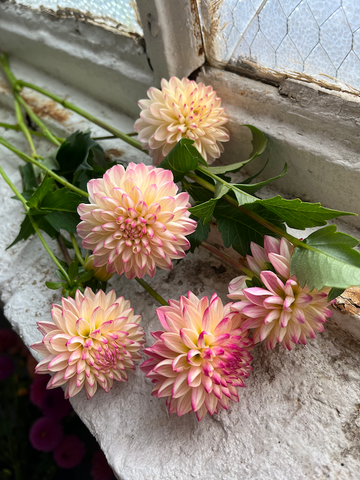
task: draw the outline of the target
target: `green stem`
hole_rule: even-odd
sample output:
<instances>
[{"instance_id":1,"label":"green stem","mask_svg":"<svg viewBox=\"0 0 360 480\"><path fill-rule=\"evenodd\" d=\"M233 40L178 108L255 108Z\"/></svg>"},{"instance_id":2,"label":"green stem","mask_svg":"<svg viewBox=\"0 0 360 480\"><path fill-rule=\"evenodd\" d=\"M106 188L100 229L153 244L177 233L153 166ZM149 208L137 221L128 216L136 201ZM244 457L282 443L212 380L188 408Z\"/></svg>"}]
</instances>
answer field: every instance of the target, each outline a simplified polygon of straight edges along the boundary
<instances>
[{"instance_id":1,"label":"green stem","mask_svg":"<svg viewBox=\"0 0 360 480\"><path fill-rule=\"evenodd\" d=\"M51 141L54 145L58 146L62 145L61 144L58 140L46 126L40 119L33 111L29 105L26 102L18 93L14 93L15 98L24 109L29 116L33 121L35 123L39 126L46 138Z\"/></svg>"},{"instance_id":2,"label":"green stem","mask_svg":"<svg viewBox=\"0 0 360 480\"><path fill-rule=\"evenodd\" d=\"M26 162L32 163L37 166L44 171L50 176L54 178L55 180L69 189L87 198L88 197L88 193L76 187L72 184L61 177L45 166L40 162L22 152L15 147L0 136L0 143L13 152Z\"/></svg>"},{"instance_id":3,"label":"green stem","mask_svg":"<svg viewBox=\"0 0 360 480\"><path fill-rule=\"evenodd\" d=\"M141 142L135 139L134 139L99 119L73 104L62 98L42 88L28 82L18 80L17 85L19 87L26 87L36 91L50 98L58 103L64 107L71 110L95 124L108 131L116 137L121 139L139 150L143 151Z\"/></svg>"},{"instance_id":4,"label":"green stem","mask_svg":"<svg viewBox=\"0 0 360 480\"><path fill-rule=\"evenodd\" d=\"M57 238L57 242L60 249L63 255L68 266L72 263L72 259L71 258L64 242L61 234L59 234L59 235Z\"/></svg>"},{"instance_id":5,"label":"green stem","mask_svg":"<svg viewBox=\"0 0 360 480\"><path fill-rule=\"evenodd\" d=\"M303 248L310 249L310 247L303 242L289 234L280 228L274 225L266 220L256 213L249 209L243 206L239 206L236 200L228 195L226 193L222 198L229 203L244 213L248 216L253 219L258 223L262 225L280 237L284 237L296 246L299 246ZM186 173L186 177L193 180L208 190L214 193L215 189L215 185L214 185L193 173L191 172ZM231 184L229 184L222 179L213 174L212 175L215 179L231 187Z\"/></svg>"},{"instance_id":6,"label":"green stem","mask_svg":"<svg viewBox=\"0 0 360 480\"><path fill-rule=\"evenodd\" d=\"M152 295L154 299L158 301L161 305L166 306L168 306L168 302L162 297L145 281L144 280L137 277L135 277L135 279L148 293Z\"/></svg>"},{"instance_id":7,"label":"green stem","mask_svg":"<svg viewBox=\"0 0 360 480\"><path fill-rule=\"evenodd\" d=\"M37 155L35 147L30 133L23 119L23 117L20 105L16 97L14 97L14 101L15 111L17 122L27 141L29 145L31 151L31 155L35 158L37 158Z\"/></svg>"},{"instance_id":8,"label":"green stem","mask_svg":"<svg viewBox=\"0 0 360 480\"><path fill-rule=\"evenodd\" d=\"M21 129L19 125L8 124L6 123L0 122L0 127L5 129L9 129L17 131L21 131ZM45 138L47 138L44 134L44 133L29 129L30 134L33 135ZM54 137L61 143L65 142L65 138L59 137ZM110 138L114 138L113 136Z\"/></svg>"},{"instance_id":9,"label":"green stem","mask_svg":"<svg viewBox=\"0 0 360 480\"><path fill-rule=\"evenodd\" d=\"M75 253L76 257L80 263L84 266L85 264L85 262L82 256L79 248L74 235L72 232L70 235L72 243Z\"/></svg>"},{"instance_id":10,"label":"green stem","mask_svg":"<svg viewBox=\"0 0 360 480\"><path fill-rule=\"evenodd\" d=\"M219 250L217 248L210 244L206 241L201 241L200 246L206 249L220 258L226 261L226 262L240 270L251 278L254 276L254 273L249 269Z\"/></svg>"},{"instance_id":11,"label":"green stem","mask_svg":"<svg viewBox=\"0 0 360 480\"><path fill-rule=\"evenodd\" d=\"M41 242L51 258L58 268L62 273L67 282L71 285L71 282L69 276L53 253L50 249L40 231L36 223L33 219L31 215L28 215L31 224L39 238ZM24 198L6 174L0 164L0 173L6 182L17 197L23 204L25 208L26 212L30 211L25 198Z\"/></svg>"},{"instance_id":12,"label":"green stem","mask_svg":"<svg viewBox=\"0 0 360 480\"><path fill-rule=\"evenodd\" d=\"M92 137L94 141L101 140L108 140L118 138L114 135L109 135L111 136L106 136ZM130 133L124 134L130 137L132 137L138 135L138 133L136 132L132 132Z\"/></svg>"}]
</instances>

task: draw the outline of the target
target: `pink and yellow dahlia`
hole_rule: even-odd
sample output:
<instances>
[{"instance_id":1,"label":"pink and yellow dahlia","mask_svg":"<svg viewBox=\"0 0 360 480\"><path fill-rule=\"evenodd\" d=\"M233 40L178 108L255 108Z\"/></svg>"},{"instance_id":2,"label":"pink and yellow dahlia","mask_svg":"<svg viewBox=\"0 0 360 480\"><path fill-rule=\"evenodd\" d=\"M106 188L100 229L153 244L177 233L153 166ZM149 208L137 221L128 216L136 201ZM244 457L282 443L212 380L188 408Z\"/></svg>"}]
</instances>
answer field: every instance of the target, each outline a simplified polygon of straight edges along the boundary
<instances>
[{"instance_id":1,"label":"pink and yellow dahlia","mask_svg":"<svg viewBox=\"0 0 360 480\"><path fill-rule=\"evenodd\" d=\"M153 278L157 267L168 270L173 269L172 260L185 257L185 252L190 246L186 236L194 232L197 223L189 217L189 195L185 192L178 194L178 187L173 181L173 175L170 171L141 164L130 163L126 170L120 165L116 165L107 171L102 179L91 180L88 184L89 204L79 204L78 212L82 221L77 228L78 234L83 239L82 246L94 252L94 266L98 268L105 266L109 273L125 274L126 278L142 277L146 274Z\"/></svg>"},{"instance_id":2,"label":"pink and yellow dahlia","mask_svg":"<svg viewBox=\"0 0 360 480\"><path fill-rule=\"evenodd\" d=\"M139 105L141 109L140 118L135 123L134 128L138 133L144 149L149 149L154 164L158 165L181 139L185 137L194 140L194 145L206 161L210 164L224 151L221 142L229 141L229 131L223 126L228 120L221 105L221 99L217 97L211 86L206 86L202 83L197 83L186 78L180 79L172 77L169 82L163 79L161 83L162 91L152 87L147 92L150 100L140 100Z\"/></svg>"},{"instance_id":3,"label":"pink and yellow dahlia","mask_svg":"<svg viewBox=\"0 0 360 480\"><path fill-rule=\"evenodd\" d=\"M315 332L320 332L324 330L323 324L332 313L329 309L329 303L327 299L330 288L325 288L320 291L314 290L310 291L306 285L303 289L294 275L290 277L290 260L294 250L294 246L284 238L280 240L266 235L264 241L264 248L252 242L251 249L253 256L247 255L246 260L249 268L259 276L264 286L263 288L257 287L246 288L246 281L249 277L241 276L231 280L229 287L229 298L238 301L232 305L232 309L240 312L246 319L243 324L242 329L255 329L253 333L253 339L255 343L265 340L267 349L273 349L278 341L286 349L291 350L295 343L306 344L306 337L315 338ZM269 269L269 264L273 266L273 271Z\"/></svg>"},{"instance_id":4,"label":"pink and yellow dahlia","mask_svg":"<svg viewBox=\"0 0 360 480\"><path fill-rule=\"evenodd\" d=\"M127 381L128 377L126 370L135 370L134 361L142 358L138 352L144 343L143 330L138 324L141 319L141 315L134 315L129 301L121 297L117 298L113 290L106 294L101 290L95 295L90 288L86 288L84 295L77 289L75 299L69 298L62 298L62 305L53 305L51 313L53 322L38 322L38 328L44 336L42 342L36 343L31 347L45 357L36 367L36 373L41 374L54 373L47 385L48 390L66 384L65 398L73 397L84 387L88 399L94 395L99 385L107 392L113 387L113 381Z\"/></svg>"},{"instance_id":5,"label":"pink and yellow dahlia","mask_svg":"<svg viewBox=\"0 0 360 480\"><path fill-rule=\"evenodd\" d=\"M239 313L231 310L231 303L224 306L218 296L214 294L209 301L206 296L200 300L190 291L187 298L182 296L179 301L169 300L169 306L157 308L157 315L165 331L159 331L151 333L157 342L151 347L143 351L150 357L140 367L155 384L151 395L158 397L166 397L170 414L176 412L179 417L193 410L200 421L208 411L212 415L219 412L221 408L229 409L229 400L239 401L237 387L244 387L244 379L248 377L251 366L252 357L249 351L254 343L247 337L247 332L241 329L243 319Z\"/></svg>"}]
</instances>

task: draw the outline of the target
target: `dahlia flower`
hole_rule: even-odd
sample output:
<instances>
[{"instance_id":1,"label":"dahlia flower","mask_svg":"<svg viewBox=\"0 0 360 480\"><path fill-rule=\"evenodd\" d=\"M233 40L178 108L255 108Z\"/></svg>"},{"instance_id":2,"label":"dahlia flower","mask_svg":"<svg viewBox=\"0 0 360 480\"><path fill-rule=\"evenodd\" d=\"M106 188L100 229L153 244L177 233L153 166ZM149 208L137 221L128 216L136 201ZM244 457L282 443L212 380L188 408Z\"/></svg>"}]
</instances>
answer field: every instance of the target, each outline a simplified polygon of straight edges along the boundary
<instances>
[{"instance_id":1,"label":"dahlia flower","mask_svg":"<svg viewBox=\"0 0 360 480\"><path fill-rule=\"evenodd\" d=\"M315 332L320 332L324 330L323 324L332 313L328 308L329 304L327 298L330 288L325 288L320 291L314 290L310 291L306 285L303 289L294 275L290 277L290 260L295 248L284 237L280 240L269 236L265 236L263 248L252 242L251 246L252 256L248 255L246 259L249 268L261 278L264 288L256 287L246 288L245 282L249 277L241 276L231 280L229 287L229 298L238 301L232 305L232 309L240 312L246 319L242 326L243 330L254 329L253 336L254 343L265 340L267 349L273 349L278 341L286 349L291 350L296 343L306 345L306 337L315 338ZM274 271L269 270L270 265Z\"/></svg>"},{"instance_id":2,"label":"dahlia flower","mask_svg":"<svg viewBox=\"0 0 360 480\"><path fill-rule=\"evenodd\" d=\"M58 466L65 469L71 469L79 465L82 461L85 455L86 451L84 443L75 435L69 435L64 437L59 445L55 448L53 453L53 457Z\"/></svg>"},{"instance_id":3,"label":"dahlia flower","mask_svg":"<svg viewBox=\"0 0 360 480\"><path fill-rule=\"evenodd\" d=\"M188 138L194 141L194 145L206 161L210 164L224 151L221 142L229 141L229 131L222 126L229 121L221 105L221 100L211 86L206 86L202 83L197 83L186 78L180 79L172 77L169 82L163 79L161 83L161 91L155 88L150 88L147 93L150 100L140 100L139 105L141 109L140 118L135 123L134 128L144 149L149 149L149 153L153 158L153 162L156 166L163 160L181 138Z\"/></svg>"},{"instance_id":4,"label":"dahlia flower","mask_svg":"<svg viewBox=\"0 0 360 480\"><path fill-rule=\"evenodd\" d=\"M78 233L83 239L82 246L93 251L95 268L105 266L108 272L121 274L125 273L126 278L143 277L146 273L151 277L155 276L156 266L170 271L173 266L171 260L183 258L190 245L185 236L193 233L196 227L196 222L189 218L189 195L185 192L177 194L178 188L173 181L173 176L170 171L141 164L130 163L126 170L120 165L116 165L107 171L102 179L90 180L88 187L90 204L79 204L78 212L82 220L77 229Z\"/></svg>"},{"instance_id":5,"label":"dahlia flower","mask_svg":"<svg viewBox=\"0 0 360 480\"><path fill-rule=\"evenodd\" d=\"M151 333L157 342L151 347L143 351L150 357L140 367L155 384L151 396L166 397L170 414L176 412L179 417L193 410L200 421L208 411L211 415L229 407L229 400L238 401L239 397L236 387L244 387L244 379L248 377L251 366L252 357L249 351L252 347L252 342L247 336L247 332L241 329L242 317L239 313L230 311L231 303L224 306L218 296L214 293L209 302L206 296L200 300L190 291L187 298L182 296L179 301L169 300L169 306L164 306L157 309L157 315L165 330Z\"/></svg>"},{"instance_id":6,"label":"dahlia flower","mask_svg":"<svg viewBox=\"0 0 360 480\"><path fill-rule=\"evenodd\" d=\"M47 452L54 450L60 443L63 437L63 430L62 425L57 421L46 417L42 417L35 421L35 422L32 426L29 433L29 439L32 446L37 450Z\"/></svg>"},{"instance_id":7,"label":"dahlia flower","mask_svg":"<svg viewBox=\"0 0 360 480\"><path fill-rule=\"evenodd\" d=\"M130 302L121 297L117 299L113 290L106 294L100 290L96 295L87 287L84 295L77 289L75 299L69 298L62 298L62 306L54 305L51 313L53 322L38 322L38 328L44 336L42 342L35 343L32 348L46 357L36 366L36 373L41 374L54 373L47 385L48 390L66 384L65 398L73 397L84 387L88 399L94 395L99 385L107 392L111 389L114 381L128 381L126 370L135 369L134 361L141 358L138 352L144 342L142 328L138 325L141 315L133 315L133 310L130 306Z\"/></svg>"},{"instance_id":8,"label":"dahlia flower","mask_svg":"<svg viewBox=\"0 0 360 480\"><path fill-rule=\"evenodd\" d=\"M105 265L101 267L95 267L94 263L94 259L95 259L94 255L90 255L86 260L85 262L84 269L87 271L94 270L94 277L98 280L105 282L109 280L113 275L113 273L109 273L106 268L106 265Z\"/></svg>"}]
</instances>

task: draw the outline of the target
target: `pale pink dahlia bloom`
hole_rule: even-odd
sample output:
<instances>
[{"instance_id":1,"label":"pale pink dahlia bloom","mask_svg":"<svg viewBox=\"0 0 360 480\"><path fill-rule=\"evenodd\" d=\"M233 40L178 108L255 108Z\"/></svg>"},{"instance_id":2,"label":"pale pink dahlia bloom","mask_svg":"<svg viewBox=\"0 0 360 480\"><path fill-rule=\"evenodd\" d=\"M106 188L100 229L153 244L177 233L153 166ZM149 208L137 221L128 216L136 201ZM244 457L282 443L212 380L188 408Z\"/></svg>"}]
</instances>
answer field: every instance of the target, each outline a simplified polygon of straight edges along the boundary
<instances>
[{"instance_id":1,"label":"pale pink dahlia bloom","mask_svg":"<svg viewBox=\"0 0 360 480\"><path fill-rule=\"evenodd\" d=\"M214 294L209 301L206 296L200 300L190 291L187 298L182 296L179 301L169 300L169 306L157 308L157 315L165 330L151 333L157 342L151 347L143 351L150 357L140 367L155 384L152 395L158 397L166 397L170 414L176 412L179 417L193 410L200 421L208 411L211 415L219 412L221 408L229 409L229 400L239 401L237 387L244 387L244 379L248 377L251 366L252 357L249 351L252 347L253 343L241 327L243 320L239 313L230 310L231 303L224 306L218 296Z\"/></svg>"},{"instance_id":2,"label":"pale pink dahlia bloom","mask_svg":"<svg viewBox=\"0 0 360 480\"><path fill-rule=\"evenodd\" d=\"M163 79L161 83L162 91L152 87L147 92L150 100L140 100L139 105L142 110L140 117L135 123L134 128L138 133L144 149L148 149L155 165L159 164L182 138L188 138L195 141L194 145L206 161L210 164L224 151L221 142L229 141L229 131L222 126L229 121L221 105L221 99L217 97L211 86L206 86L202 83L197 83L186 78L180 79L172 77L169 82Z\"/></svg>"},{"instance_id":3,"label":"pale pink dahlia bloom","mask_svg":"<svg viewBox=\"0 0 360 480\"><path fill-rule=\"evenodd\" d=\"M74 301L71 297L62 299L62 305L53 305L51 313L53 322L37 322L38 328L44 336L42 342L36 343L31 347L45 357L36 367L36 373L41 374L54 373L47 385L48 390L66 384L65 398L74 397L84 386L87 398L91 398L95 393L99 384L107 393L113 386L113 381L127 381L128 377L126 370L135 369L134 361L142 358L138 352L144 343L143 330L138 324L141 319L141 315L134 315L129 301L121 297L117 298L113 290L106 294L101 290L95 295L90 288L86 288L84 295L77 289Z\"/></svg>"},{"instance_id":4,"label":"pale pink dahlia bloom","mask_svg":"<svg viewBox=\"0 0 360 480\"><path fill-rule=\"evenodd\" d=\"M231 308L238 311L246 318L242 326L243 329L255 329L253 333L253 339L255 343L265 340L267 349L273 349L278 341L286 349L291 350L295 343L306 344L306 337L315 338L315 332L320 332L324 330L323 324L332 313L328 308L329 304L327 298L330 288L325 288L320 291L314 290L310 291L306 285L303 289L294 275L290 277L290 260L294 250L294 246L284 238L280 240L266 235L264 241L264 248L252 242L251 249L253 256L247 255L246 260L249 268L261 278L264 288L256 287L246 288L246 281L249 277L241 276L231 280L229 287L229 298L237 301ZM271 265L274 271L269 268Z\"/></svg>"},{"instance_id":5,"label":"pale pink dahlia bloom","mask_svg":"<svg viewBox=\"0 0 360 480\"><path fill-rule=\"evenodd\" d=\"M105 265L108 272L112 273L116 272L120 275L124 273L127 278L142 277L146 274L153 278L157 267L168 270L173 268L171 259L182 259L190 245L185 236L193 233L196 227L196 222L189 218L189 195L185 192L178 194L178 187L173 181L173 175L171 171L140 164L130 163L126 170L120 165L116 165L107 171L102 179L91 180L88 184L89 204L79 204L78 212L82 221L77 228L78 234L83 239L82 246L94 252L94 267L101 267Z\"/></svg>"}]
</instances>

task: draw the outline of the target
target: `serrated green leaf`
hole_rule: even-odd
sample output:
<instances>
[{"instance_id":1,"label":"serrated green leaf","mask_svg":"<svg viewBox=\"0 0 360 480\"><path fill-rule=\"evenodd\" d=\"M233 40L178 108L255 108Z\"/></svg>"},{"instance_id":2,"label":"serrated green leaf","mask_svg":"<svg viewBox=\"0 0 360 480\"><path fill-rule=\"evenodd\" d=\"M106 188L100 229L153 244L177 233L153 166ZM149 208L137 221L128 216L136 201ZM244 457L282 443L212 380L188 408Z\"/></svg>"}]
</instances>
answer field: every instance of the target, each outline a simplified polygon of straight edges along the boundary
<instances>
[{"instance_id":1,"label":"serrated green leaf","mask_svg":"<svg viewBox=\"0 0 360 480\"><path fill-rule=\"evenodd\" d=\"M261 204L278 216L291 228L303 230L307 228L326 225L327 220L346 215L356 215L352 213L334 210L322 207L320 203L311 203L303 202L299 199L287 200L279 196L277 196L272 198L263 200L257 200L257 203Z\"/></svg>"},{"instance_id":2,"label":"serrated green leaf","mask_svg":"<svg viewBox=\"0 0 360 480\"><path fill-rule=\"evenodd\" d=\"M76 213L72 213L59 211L54 211L44 217L49 224L54 229L58 232L62 229L67 231L69 233L76 233L76 227L80 221L79 217Z\"/></svg>"},{"instance_id":3,"label":"serrated green leaf","mask_svg":"<svg viewBox=\"0 0 360 480\"><path fill-rule=\"evenodd\" d=\"M71 281L72 282L74 281L78 274L78 263L77 261L73 261L70 265L68 270L68 274Z\"/></svg>"},{"instance_id":4,"label":"serrated green leaf","mask_svg":"<svg viewBox=\"0 0 360 480\"><path fill-rule=\"evenodd\" d=\"M35 208L40 204L42 200L48 192L52 191L54 187L54 179L49 177L45 177L44 179L38 188L37 188L33 194L27 202L27 206L30 208Z\"/></svg>"},{"instance_id":5,"label":"serrated green leaf","mask_svg":"<svg viewBox=\"0 0 360 480\"><path fill-rule=\"evenodd\" d=\"M28 216L26 216L21 224L19 233L15 239L6 249L6 250L10 248L20 241L28 239L31 235L35 233L35 232L31 224L30 220Z\"/></svg>"},{"instance_id":6,"label":"serrated green leaf","mask_svg":"<svg viewBox=\"0 0 360 480\"><path fill-rule=\"evenodd\" d=\"M320 290L324 287L332 287L341 289L345 289L351 286L360 286L360 253L352 248L359 244L357 239L341 232L336 232L336 225L330 225L315 232L305 239L304 243L309 247L307 248L297 247L291 259L290 268L292 276L295 274L302 288L306 283L310 290L315 289Z\"/></svg>"},{"instance_id":7,"label":"serrated green leaf","mask_svg":"<svg viewBox=\"0 0 360 480\"><path fill-rule=\"evenodd\" d=\"M53 151L50 155L43 159L44 160L40 159L38 161L44 166L53 171L57 170L60 168L58 163L56 159L56 154L57 156L58 149ZM39 177L39 174L43 174L44 172L40 167L36 166L34 166L35 175Z\"/></svg>"},{"instance_id":8,"label":"serrated green leaf","mask_svg":"<svg viewBox=\"0 0 360 480\"><path fill-rule=\"evenodd\" d=\"M91 148L92 148L98 145L91 137L89 132L83 132L77 131L68 137L61 145L56 155L56 160L59 165L59 169L55 172L59 175L64 176L67 180L72 181L74 172L86 169L92 169L92 166L87 162Z\"/></svg>"},{"instance_id":9,"label":"serrated green leaf","mask_svg":"<svg viewBox=\"0 0 360 480\"><path fill-rule=\"evenodd\" d=\"M344 291L344 289L342 288L331 288L331 289L328 295L328 302L330 302L340 296Z\"/></svg>"},{"instance_id":10,"label":"serrated green leaf","mask_svg":"<svg viewBox=\"0 0 360 480\"><path fill-rule=\"evenodd\" d=\"M61 271L57 269L58 270L55 270L56 275L62 280L66 282L67 282L66 278L63 275Z\"/></svg>"},{"instance_id":11,"label":"serrated green leaf","mask_svg":"<svg viewBox=\"0 0 360 480\"><path fill-rule=\"evenodd\" d=\"M255 193L262 188L272 182L284 176L287 172L287 164L285 164L283 171L277 176L273 177L261 182L254 184L237 184L234 186L245 192L250 194L254 194Z\"/></svg>"},{"instance_id":12,"label":"serrated green leaf","mask_svg":"<svg viewBox=\"0 0 360 480\"><path fill-rule=\"evenodd\" d=\"M196 202L205 202L213 198L213 196L212 192L206 189L200 185L196 183L193 183L187 182L184 178L182 182L183 183L184 189L188 191L188 192L191 196Z\"/></svg>"},{"instance_id":13,"label":"serrated green leaf","mask_svg":"<svg viewBox=\"0 0 360 480\"><path fill-rule=\"evenodd\" d=\"M223 200L219 200L214 211L214 215L217 221L217 225L218 229L221 233L225 248L227 248L231 246L243 256L251 253L250 248L250 242L252 241L262 246L264 235L274 235L272 232L252 219L235 207ZM284 228L282 221L278 217L268 210L260 205L255 204L247 207L259 215L266 220L281 228Z\"/></svg>"},{"instance_id":14,"label":"serrated green leaf","mask_svg":"<svg viewBox=\"0 0 360 480\"><path fill-rule=\"evenodd\" d=\"M40 205L41 208L48 210L52 210L70 212L76 212L78 206L83 200L82 196L65 188L61 188L52 192L49 192L43 199Z\"/></svg>"},{"instance_id":15,"label":"serrated green leaf","mask_svg":"<svg viewBox=\"0 0 360 480\"><path fill-rule=\"evenodd\" d=\"M196 169L199 163L199 158L200 154L192 145L195 141L185 138L184 138L179 141L162 162L160 163L159 168L171 170L174 176L174 181L177 182L182 180L187 172L191 171Z\"/></svg>"},{"instance_id":16,"label":"serrated green leaf","mask_svg":"<svg viewBox=\"0 0 360 480\"><path fill-rule=\"evenodd\" d=\"M235 196L239 206L247 204L253 203L257 200L256 197L254 197L245 192L243 192L235 187L231 189L231 192L233 192Z\"/></svg>"},{"instance_id":17,"label":"serrated green leaf","mask_svg":"<svg viewBox=\"0 0 360 480\"><path fill-rule=\"evenodd\" d=\"M22 180L23 191L32 191L36 190L38 186L33 166L31 163L27 163L26 165L19 167L20 172Z\"/></svg>"},{"instance_id":18,"label":"serrated green leaf","mask_svg":"<svg viewBox=\"0 0 360 480\"><path fill-rule=\"evenodd\" d=\"M216 199L210 199L210 200L204 203L189 208L189 210L192 214L201 219L203 219L204 224L208 223L212 220L215 207L218 200Z\"/></svg>"},{"instance_id":19,"label":"serrated green leaf","mask_svg":"<svg viewBox=\"0 0 360 480\"><path fill-rule=\"evenodd\" d=\"M204 224L201 218L200 220L199 218L198 223L195 232L194 232L188 236L187 237L190 243L190 250L193 254L195 250L199 246L202 241L207 239L210 232L210 225L208 224Z\"/></svg>"},{"instance_id":20,"label":"serrated green leaf","mask_svg":"<svg viewBox=\"0 0 360 480\"><path fill-rule=\"evenodd\" d=\"M49 289L56 290L65 286L67 285L61 282L50 282L46 281L45 284Z\"/></svg>"},{"instance_id":21,"label":"serrated green leaf","mask_svg":"<svg viewBox=\"0 0 360 480\"><path fill-rule=\"evenodd\" d=\"M217 182L215 185L214 198L216 199L220 198L224 195L227 194L231 187L220 182Z\"/></svg>"},{"instance_id":22,"label":"serrated green leaf","mask_svg":"<svg viewBox=\"0 0 360 480\"><path fill-rule=\"evenodd\" d=\"M245 165L250 162L255 158L263 153L267 145L267 141L264 135L260 130L253 126L249 125L241 125L247 127L251 130L253 138L252 139L253 150L251 155L249 159L247 160L229 165L217 167L209 167L209 171L216 175L225 173L230 172L236 172L242 168Z\"/></svg>"}]
</instances>

